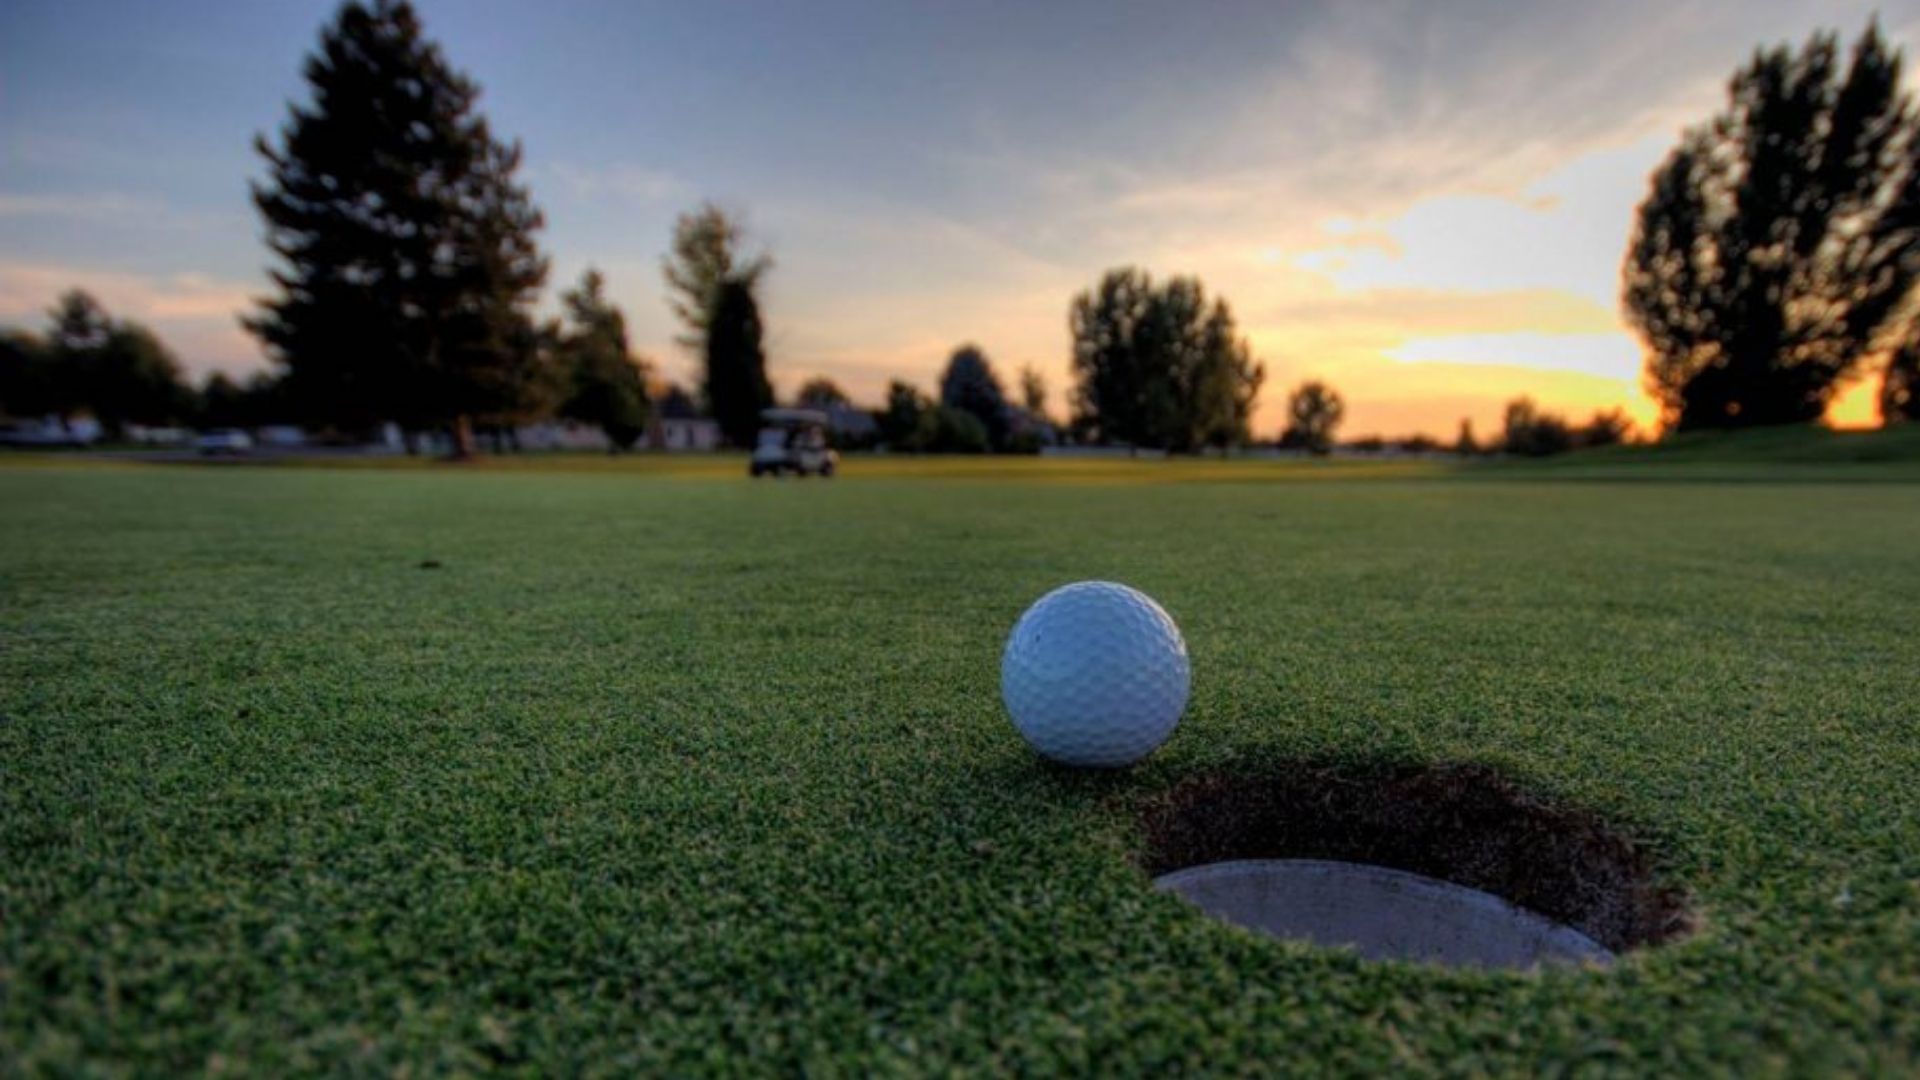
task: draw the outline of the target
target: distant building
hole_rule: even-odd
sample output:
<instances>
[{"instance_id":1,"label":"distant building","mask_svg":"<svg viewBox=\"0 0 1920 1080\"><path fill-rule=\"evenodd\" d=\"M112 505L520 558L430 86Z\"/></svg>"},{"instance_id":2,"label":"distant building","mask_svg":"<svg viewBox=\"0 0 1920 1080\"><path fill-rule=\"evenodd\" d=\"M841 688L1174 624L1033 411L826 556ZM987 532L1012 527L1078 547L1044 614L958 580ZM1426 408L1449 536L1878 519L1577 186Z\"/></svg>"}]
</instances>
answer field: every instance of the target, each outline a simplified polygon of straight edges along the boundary
<instances>
[{"instance_id":1,"label":"distant building","mask_svg":"<svg viewBox=\"0 0 1920 1080\"><path fill-rule=\"evenodd\" d=\"M659 418L650 426L647 443L651 448L671 452L699 452L719 449L722 442L721 431L716 421L708 418Z\"/></svg>"},{"instance_id":2,"label":"distant building","mask_svg":"<svg viewBox=\"0 0 1920 1080\"><path fill-rule=\"evenodd\" d=\"M1008 404L1003 408L1009 437L1013 440L1030 440L1030 445L1045 447L1055 446L1060 442L1059 433L1055 426L1043 416L1017 405Z\"/></svg>"},{"instance_id":3,"label":"distant building","mask_svg":"<svg viewBox=\"0 0 1920 1080\"><path fill-rule=\"evenodd\" d=\"M645 445L652 449L670 452L700 452L716 450L722 445L721 431L716 421L702 415L690 394L676 386L667 385L656 396L657 405L645 437Z\"/></svg>"},{"instance_id":4,"label":"distant building","mask_svg":"<svg viewBox=\"0 0 1920 1080\"><path fill-rule=\"evenodd\" d=\"M38 446L87 446L99 441L103 435L101 424L89 417L80 417L65 421L55 415L40 419L30 418L0 421L0 445L31 447Z\"/></svg>"},{"instance_id":5,"label":"distant building","mask_svg":"<svg viewBox=\"0 0 1920 1080\"><path fill-rule=\"evenodd\" d=\"M127 424L123 432L126 442L150 446L184 446L193 439L193 432L185 427Z\"/></svg>"},{"instance_id":6,"label":"distant building","mask_svg":"<svg viewBox=\"0 0 1920 1080\"><path fill-rule=\"evenodd\" d=\"M515 431L515 437L520 448L528 450L578 450L607 451L612 447L610 441L600 426L587 424L574 420L561 419L520 426Z\"/></svg>"},{"instance_id":7,"label":"distant building","mask_svg":"<svg viewBox=\"0 0 1920 1080\"><path fill-rule=\"evenodd\" d=\"M871 413L848 404L832 404L825 409L829 419L828 425L829 431L838 445L860 447L878 440L879 434L878 422Z\"/></svg>"}]
</instances>

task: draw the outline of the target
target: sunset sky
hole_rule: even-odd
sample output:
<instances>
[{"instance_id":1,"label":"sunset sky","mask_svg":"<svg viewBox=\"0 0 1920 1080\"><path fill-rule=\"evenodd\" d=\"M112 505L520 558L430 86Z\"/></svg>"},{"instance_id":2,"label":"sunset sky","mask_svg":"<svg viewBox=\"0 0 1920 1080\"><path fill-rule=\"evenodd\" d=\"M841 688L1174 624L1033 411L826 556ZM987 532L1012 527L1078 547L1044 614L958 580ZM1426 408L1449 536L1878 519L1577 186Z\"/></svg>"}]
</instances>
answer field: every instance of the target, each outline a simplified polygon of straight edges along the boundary
<instances>
[{"instance_id":1,"label":"sunset sky","mask_svg":"<svg viewBox=\"0 0 1920 1080\"><path fill-rule=\"evenodd\" d=\"M552 296L590 264L604 269L641 350L667 375L691 381L693 360L675 346L658 267L675 215L707 198L740 212L777 263L764 292L772 376L783 391L824 373L869 403L895 375L930 386L954 345L978 341L1008 381L1026 363L1045 373L1064 417L1070 298L1114 265L1196 275L1229 301L1269 372L1255 433L1277 434L1286 390L1308 376L1330 380L1350 403L1343 434L1452 433L1463 416L1490 432L1505 400L1522 393L1571 412L1621 405L1645 425L1655 413L1639 386L1640 352L1618 317L1618 271L1634 204L1678 130L1720 106L1725 78L1756 47L1831 26L1852 39L1875 8L1896 45L1920 44L1920 4L1755 0L1580 3L1085 3L659 4L420 0L427 29L480 84L495 130L525 142L524 176L547 215ZM194 372L253 370L266 362L235 318L263 288L266 254L246 186L263 171L249 140L279 125L331 3L10 0L0 7L0 322L37 325L57 291L76 284L159 331ZM1852 393L1835 419L1866 421L1869 393Z\"/></svg>"}]
</instances>

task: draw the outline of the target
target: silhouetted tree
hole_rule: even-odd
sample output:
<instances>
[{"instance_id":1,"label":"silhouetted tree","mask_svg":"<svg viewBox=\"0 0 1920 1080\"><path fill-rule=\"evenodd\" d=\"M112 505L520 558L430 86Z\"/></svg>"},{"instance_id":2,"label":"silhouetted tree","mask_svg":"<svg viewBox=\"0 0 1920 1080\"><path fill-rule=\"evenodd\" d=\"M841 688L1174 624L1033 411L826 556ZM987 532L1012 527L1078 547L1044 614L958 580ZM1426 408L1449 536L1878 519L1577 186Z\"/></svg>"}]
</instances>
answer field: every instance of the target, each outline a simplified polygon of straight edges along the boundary
<instances>
[{"instance_id":1,"label":"silhouetted tree","mask_svg":"<svg viewBox=\"0 0 1920 1080\"><path fill-rule=\"evenodd\" d=\"M198 395L196 422L203 427L254 428L270 424L287 422L298 412L286 393L285 378L270 371L257 371L242 383L223 373L215 372L206 379Z\"/></svg>"},{"instance_id":2,"label":"silhouetted tree","mask_svg":"<svg viewBox=\"0 0 1920 1080\"><path fill-rule=\"evenodd\" d=\"M120 435L129 424L165 424L189 418L194 408L193 392L183 381L178 361L150 329L130 320L113 320L92 296L76 288L62 295L48 314L50 326L43 344L22 354L30 402L66 421L76 412L88 409L111 435Z\"/></svg>"},{"instance_id":3,"label":"silhouetted tree","mask_svg":"<svg viewBox=\"0 0 1920 1080\"><path fill-rule=\"evenodd\" d=\"M0 416L26 418L68 414L74 406L69 400L70 388L62 385L45 341L31 332L10 328L0 328Z\"/></svg>"},{"instance_id":4,"label":"silhouetted tree","mask_svg":"<svg viewBox=\"0 0 1920 1080\"><path fill-rule=\"evenodd\" d=\"M709 202L677 219L671 242L671 252L663 262L663 274L670 291L669 304L675 315L685 324L689 332L678 339L683 346L704 351L707 334L714 321L724 284L736 283L751 291L764 273L772 267L772 259L764 253L747 259L739 251L745 232L740 222Z\"/></svg>"},{"instance_id":5,"label":"silhouetted tree","mask_svg":"<svg viewBox=\"0 0 1920 1080\"><path fill-rule=\"evenodd\" d=\"M1632 422L1620 408L1610 410L1596 411L1587 423L1573 434L1574 443L1580 447L1588 448L1617 445L1625 442L1632 427Z\"/></svg>"},{"instance_id":6,"label":"silhouetted tree","mask_svg":"<svg viewBox=\"0 0 1920 1080\"><path fill-rule=\"evenodd\" d=\"M1455 453L1464 456L1472 456L1480 453L1480 448L1475 438L1471 418L1463 418L1454 444L1452 448Z\"/></svg>"},{"instance_id":7,"label":"silhouetted tree","mask_svg":"<svg viewBox=\"0 0 1920 1080\"><path fill-rule=\"evenodd\" d=\"M86 402L108 433L121 434L129 424L162 425L190 418L194 407L193 394L183 380L178 360L151 330L130 320L116 323L106 342L90 364L86 374Z\"/></svg>"},{"instance_id":8,"label":"silhouetted tree","mask_svg":"<svg viewBox=\"0 0 1920 1080\"><path fill-rule=\"evenodd\" d=\"M750 280L729 279L722 282L705 336L706 382L703 390L710 410L726 439L737 446L749 446L758 428L760 412L773 404L774 396L765 369L760 316Z\"/></svg>"},{"instance_id":9,"label":"silhouetted tree","mask_svg":"<svg viewBox=\"0 0 1920 1080\"><path fill-rule=\"evenodd\" d=\"M288 369L297 394L319 421L357 428L392 418L411 428L450 425L458 454L471 454L473 417L513 411L537 356L528 308L545 279L546 265L533 240L543 220L514 176L522 159L519 145L499 142L475 110L478 86L447 64L438 46L424 37L416 13L405 0L343 4L304 67L312 102L292 106L276 147L260 136L255 145L269 163L269 181L252 189L282 268L272 273L279 291L246 324Z\"/></svg>"},{"instance_id":10,"label":"silhouetted tree","mask_svg":"<svg viewBox=\"0 0 1920 1080\"><path fill-rule=\"evenodd\" d=\"M1159 288L1143 270L1128 268L1109 271L1097 287L1074 298L1069 322L1074 339L1074 428L1103 439L1183 451L1245 442L1255 397L1264 378L1264 368L1253 361L1247 344L1239 337L1225 301L1208 304L1201 284L1195 278L1175 277Z\"/></svg>"},{"instance_id":11,"label":"silhouetted tree","mask_svg":"<svg viewBox=\"0 0 1920 1080\"><path fill-rule=\"evenodd\" d=\"M666 419L694 419L703 415L695 395L677 383L667 383L663 392L659 395L658 408L658 415Z\"/></svg>"},{"instance_id":12,"label":"silhouetted tree","mask_svg":"<svg viewBox=\"0 0 1920 1080\"><path fill-rule=\"evenodd\" d=\"M1506 453L1527 456L1547 456L1564 452L1573 447L1573 436L1564 418L1540 410L1530 398L1523 397L1511 401L1506 408L1502 446Z\"/></svg>"},{"instance_id":13,"label":"silhouetted tree","mask_svg":"<svg viewBox=\"0 0 1920 1080\"><path fill-rule=\"evenodd\" d=\"M1006 402L1002 387L985 354L976 345L968 344L960 347L952 354L941 380L940 399L942 405L968 413L978 420L987 434L989 445L996 448L1004 444L1007 429Z\"/></svg>"},{"instance_id":14,"label":"silhouetted tree","mask_svg":"<svg viewBox=\"0 0 1920 1080\"><path fill-rule=\"evenodd\" d=\"M84 367L92 355L104 348L113 331L113 321L104 308L91 294L79 289L72 289L61 295L47 314L49 321L47 343L54 360Z\"/></svg>"},{"instance_id":15,"label":"silhouetted tree","mask_svg":"<svg viewBox=\"0 0 1920 1080\"><path fill-rule=\"evenodd\" d=\"M824 376L817 376L804 383L799 390L796 399L801 408L826 409L836 406L847 406L851 401L841 388L830 379Z\"/></svg>"},{"instance_id":16,"label":"silhouetted tree","mask_svg":"<svg viewBox=\"0 0 1920 1080\"><path fill-rule=\"evenodd\" d=\"M1339 394L1321 381L1308 381L1297 387L1289 397L1288 408L1289 421L1280 441L1283 447L1305 449L1315 454L1327 454L1333 446L1334 433L1344 417L1344 402Z\"/></svg>"},{"instance_id":17,"label":"silhouetted tree","mask_svg":"<svg viewBox=\"0 0 1920 1080\"><path fill-rule=\"evenodd\" d=\"M606 296L604 277L597 269L588 268L577 286L561 295L565 321L558 334L557 347L560 368L567 373L568 387L559 409L561 415L600 427L615 451L629 449L645 431L650 413L646 381L646 363L631 353L623 312Z\"/></svg>"},{"instance_id":18,"label":"silhouetted tree","mask_svg":"<svg viewBox=\"0 0 1920 1080\"><path fill-rule=\"evenodd\" d=\"M954 406L937 404L921 412L912 441L913 449L933 453L984 453L992 448L988 429L974 413Z\"/></svg>"},{"instance_id":19,"label":"silhouetted tree","mask_svg":"<svg viewBox=\"0 0 1920 1080\"><path fill-rule=\"evenodd\" d=\"M1045 380L1039 371L1029 365L1022 368L1020 375L1022 405L1035 419L1044 420L1046 416L1046 405L1047 389Z\"/></svg>"},{"instance_id":20,"label":"silhouetted tree","mask_svg":"<svg viewBox=\"0 0 1920 1080\"><path fill-rule=\"evenodd\" d=\"M203 427L224 428L251 427L253 422L245 408L245 390L224 372L214 372L204 381L198 396L197 422Z\"/></svg>"},{"instance_id":21,"label":"silhouetted tree","mask_svg":"<svg viewBox=\"0 0 1920 1080\"><path fill-rule=\"evenodd\" d=\"M1915 111L1901 85L1901 58L1870 24L1842 72L1834 34L1817 34L1797 54L1784 46L1760 52L1730 81L1730 105L1709 123L1690 130L1652 177L1650 194L1640 208L1625 265L1624 307L1649 346L1648 383L1677 430L1813 421L1823 414L1834 391L1898 315L1920 269L1920 174Z\"/></svg>"},{"instance_id":22,"label":"silhouetted tree","mask_svg":"<svg viewBox=\"0 0 1920 1080\"><path fill-rule=\"evenodd\" d=\"M528 321L517 324L501 343L511 361L497 370L492 405L475 413L475 421L492 433L497 451L508 447L518 450L517 428L554 417L571 392L573 373L557 348L558 337L552 324L542 327Z\"/></svg>"},{"instance_id":23,"label":"silhouetted tree","mask_svg":"<svg viewBox=\"0 0 1920 1080\"><path fill-rule=\"evenodd\" d=\"M1887 425L1920 419L1920 336L1911 336L1892 352L1883 379L1879 400L1882 423Z\"/></svg>"},{"instance_id":24,"label":"silhouetted tree","mask_svg":"<svg viewBox=\"0 0 1920 1080\"><path fill-rule=\"evenodd\" d=\"M914 441L922 415L932 407L932 401L911 385L896 379L889 383L886 408L877 416L882 437L889 446L899 449L915 449Z\"/></svg>"}]
</instances>

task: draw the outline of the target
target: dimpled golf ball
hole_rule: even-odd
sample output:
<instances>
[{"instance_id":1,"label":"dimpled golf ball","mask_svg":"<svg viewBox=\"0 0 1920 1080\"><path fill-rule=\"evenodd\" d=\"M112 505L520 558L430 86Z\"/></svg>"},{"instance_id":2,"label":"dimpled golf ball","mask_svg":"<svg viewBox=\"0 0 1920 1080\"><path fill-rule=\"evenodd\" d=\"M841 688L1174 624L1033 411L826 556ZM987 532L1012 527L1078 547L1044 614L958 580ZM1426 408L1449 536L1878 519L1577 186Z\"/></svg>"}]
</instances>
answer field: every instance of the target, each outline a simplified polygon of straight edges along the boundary
<instances>
[{"instance_id":1,"label":"dimpled golf ball","mask_svg":"<svg viewBox=\"0 0 1920 1080\"><path fill-rule=\"evenodd\" d=\"M1185 707L1190 690L1190 668L1186 646L1175 623L1155 601L1129 586L1107 582L1080 582L1048 592L1024 613L1009 636L1002 658L1002 698L1017 730L1041 755L1069 766L1110 768L1132 764L1152 752L1170 736Z\"/></svg>"}]
</instances>

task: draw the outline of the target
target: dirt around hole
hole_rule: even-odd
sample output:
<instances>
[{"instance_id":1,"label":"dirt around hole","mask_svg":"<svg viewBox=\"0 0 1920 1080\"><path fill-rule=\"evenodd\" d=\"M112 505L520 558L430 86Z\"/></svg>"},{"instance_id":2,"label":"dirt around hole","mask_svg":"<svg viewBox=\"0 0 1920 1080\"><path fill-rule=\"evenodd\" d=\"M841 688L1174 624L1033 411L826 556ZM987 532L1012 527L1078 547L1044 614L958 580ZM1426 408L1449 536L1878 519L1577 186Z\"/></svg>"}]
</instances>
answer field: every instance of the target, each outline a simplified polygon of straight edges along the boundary
<instances>
[{"instance_id":1,"label":"dirt around hole","mask_svg":"<svg viewBox=\"0 0 1920 1080\"><path fill-rule=\"evenodd\" d=\"M1151 877L1202 864L1249 859L1319 859L1378 865L1478 889L1579 930L1616 953L1674 939L1690 931L1694 923L1685 891L1658 880L1646 852L1593 813L1528 791L1496 769L1480 764L1357 764L1306 761L1269 766L1247 773L1214 773L1189 779L1149 799L1142 809L1142 867Z\"/></svg>"}]
</instances>

